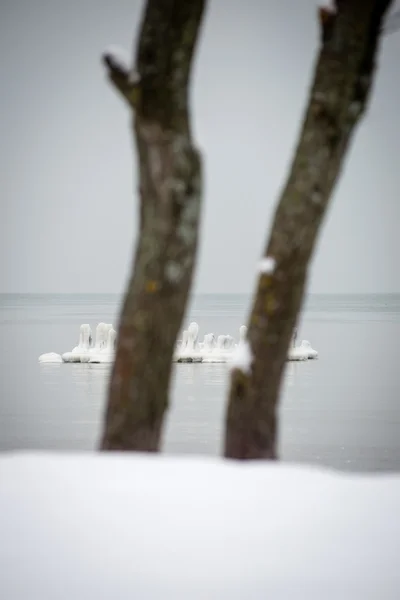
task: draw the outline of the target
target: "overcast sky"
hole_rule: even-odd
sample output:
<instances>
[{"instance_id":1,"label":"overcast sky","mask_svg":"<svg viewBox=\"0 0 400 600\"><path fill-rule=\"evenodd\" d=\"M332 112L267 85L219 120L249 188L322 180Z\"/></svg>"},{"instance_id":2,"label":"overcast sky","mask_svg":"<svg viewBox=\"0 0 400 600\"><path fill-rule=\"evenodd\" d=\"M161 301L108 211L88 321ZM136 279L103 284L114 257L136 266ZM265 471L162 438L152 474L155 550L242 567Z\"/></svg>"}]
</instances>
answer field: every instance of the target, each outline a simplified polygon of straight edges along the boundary
<instances>
[{"instance_id":1,"label":"overcast sky","mask_svg":"<svg viewBox=\"0 0 400 600\"><path fill-rule=\"evenodd\" d=\"M99 59L102 50L111 43L131 48L144 2L133 0L2 0L0 7L0 153L2 216L0 222L1 292L121 292L130 263L137 222L136 167L133 161L128 111L107 82ZM196 139L205 156L206 190L196 288L197 292L250 292L254 287L255 265L265 241L271 216L291 157L307 95L317 46L316 0L209 0L194 72L192 100ZM371 107L358 132L322 233L311 273L310 291L318 293L373 292L400 292L400 234L400 119L399 33L385 37Z\"/></svg>"}]
</instances>

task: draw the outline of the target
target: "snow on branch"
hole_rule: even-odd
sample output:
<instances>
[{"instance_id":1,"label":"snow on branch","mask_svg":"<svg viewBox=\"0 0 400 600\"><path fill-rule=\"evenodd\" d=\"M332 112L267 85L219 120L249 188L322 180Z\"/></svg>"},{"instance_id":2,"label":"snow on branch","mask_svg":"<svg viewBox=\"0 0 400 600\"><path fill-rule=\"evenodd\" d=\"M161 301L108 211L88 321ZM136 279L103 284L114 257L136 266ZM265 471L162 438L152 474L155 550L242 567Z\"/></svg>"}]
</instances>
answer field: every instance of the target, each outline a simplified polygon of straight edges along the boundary
<instances>
[{"instance_id":1,"label":"snow on branch","mask_svg":"<svg viewBox=\"0 0 400 600\"><path fill-rule=\"evenodd\" d=\"M248 341L246 341L242 344L237 346L234 351L230 364L231 370L236 369L240 370L245 374L249 374L253 360L252 352Z\"/></svg>"},{"instance_id":2,"label":"snow on branch","mask_svg":"<svg viewBox=\"0 0 400 600\"><path fill-rule=\"evenodd\" d=\"M259 270L261 274L268 275L272 275L274 272L276 266L276 262L274 258L269 256L266 256L261 259L259 263Z\"/></svg>"},{"instance_id":3,"label":"snow on branch","mask_svg":"<svg viewBox=\"0 0 400 600\"><path fill-rule=\"evenodd\" d=\"M121 72L128 73L129 71L129 58L125 50L117 46L110 46L104 51L103 55L105 60L110 67L111 68L118 70Z\"/></svg>"},{"instance_id":4,"label":"snow on branch","mask_svg":"<svg viewBox=\"0 0 400 600\"><path fill-rule=\"evenodd\" d=\"M109 78L116 88L133 107L135 106L137 98L137 88L140 78L138 74L129 67L129 58L125 50L116 46L109 46L103 53L103 61L108 71Z\"/></svg>"}]
</instances>

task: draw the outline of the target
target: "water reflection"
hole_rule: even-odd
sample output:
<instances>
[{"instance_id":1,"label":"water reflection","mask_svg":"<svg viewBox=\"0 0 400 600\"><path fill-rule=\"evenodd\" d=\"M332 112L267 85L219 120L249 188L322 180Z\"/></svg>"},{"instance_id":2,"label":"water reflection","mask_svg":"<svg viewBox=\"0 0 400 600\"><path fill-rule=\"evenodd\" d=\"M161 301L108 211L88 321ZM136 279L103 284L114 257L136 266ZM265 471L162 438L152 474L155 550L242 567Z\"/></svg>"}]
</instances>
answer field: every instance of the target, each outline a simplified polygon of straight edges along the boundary
<instances>
[{"instance_id":1,"label":"water reflection","mask_svg":"<svg viewBox=\"0 0 400 600\"><path fill-rule=\"evenodd\" d=\"M287 363L279 408L280 451L284 459L308 462L355 470L395 470L400 466L400 419L399 406L400 372L397 367L398 343L400 332L400 297L357 297L313 297L302 314L299 324L299 337L309 339L320 353L320 360L301 363ZM2 382L2 401L0 405L0 449L33 448L83 450L95 448L101 428L111 365L38 365L37 356L49 350L61 352L73 346L79 323L118 322L118 297L17 297L0 300L0 324L7 351L0 355L0 375ZM164 447L168 452L220 454L229 379L229 364L175 364L171 384L170 404L164 438ZM209 331L237 336L239 327L246 319L248 299L238 296L211 296L196 298L187 312L187 320L197 319L202 332ZM24 339L23 346L15 342Z\"/></svg>"},{"instance_id":2,"label":"water reflection","mask_svg":"<svg viewBox=\"0 0 400 600\"><path fill-rule=\"evenodd\" d=\"M196 385L196 384L214 387L220 387L221 385L225 385L229 371L228 365L223 363L176 363L175 376L180 383L184 385Z\"/></svg>"}]
</instances>

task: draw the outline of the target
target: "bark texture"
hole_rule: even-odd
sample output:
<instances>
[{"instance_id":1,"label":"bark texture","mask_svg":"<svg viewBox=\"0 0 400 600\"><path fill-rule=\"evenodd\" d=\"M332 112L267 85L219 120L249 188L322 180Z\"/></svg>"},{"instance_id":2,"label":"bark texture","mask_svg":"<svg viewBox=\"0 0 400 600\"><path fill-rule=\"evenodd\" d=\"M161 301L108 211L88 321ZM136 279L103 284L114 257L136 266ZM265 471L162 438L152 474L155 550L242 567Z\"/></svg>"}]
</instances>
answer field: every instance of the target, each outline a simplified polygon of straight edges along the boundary
<instances>
[{"instance_id":1,"label":"bark texture","mask_svg":"<svg viewBox=\"0 0 400 600\"><path fill-rule=\"evenodd\" d=\"M101 450L159 451L163 421L168 402L173 351L186 306L196 257L202 191L201 158L192 140L189 105L189 85L192 62L206 0L147 0L138 43L135 74L129 72L111 55L104 56L110 79L132 109L140 179L140 230L132 271L120 319L116 356L110 383Z\"/></svg>"},{"instance_id":2,"label":"bark texture","mask_svg":"<svg viewBox=\"0 0 400 600\"><path fill-rule=\"evenodd\" d=\"M248 326L248 339L252 354L252 361L248 374L236 369L232 372L226 421L224 456L239 459L277 459L277 407L283 373L290 341L302 303L309 263L334 186L338 179L354 129L365 111L371 88L379 39L383 21L391 0L337 0L333 9L318 9L321 32L321 45L302 129L288 178L277 207L271 232L265 251L265 257L271 257L269 264L276 264L270 273L260 273Z\"/></svg>"}]
</instances>

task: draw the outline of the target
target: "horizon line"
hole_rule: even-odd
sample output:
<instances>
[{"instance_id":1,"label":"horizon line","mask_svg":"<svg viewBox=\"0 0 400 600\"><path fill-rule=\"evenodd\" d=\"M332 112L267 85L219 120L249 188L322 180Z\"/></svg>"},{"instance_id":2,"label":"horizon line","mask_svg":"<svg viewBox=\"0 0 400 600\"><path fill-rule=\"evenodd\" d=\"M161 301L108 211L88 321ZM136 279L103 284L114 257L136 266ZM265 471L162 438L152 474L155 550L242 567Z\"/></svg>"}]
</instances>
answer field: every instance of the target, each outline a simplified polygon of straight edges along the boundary
<instances>
[{"instance_id":1,"label":"horizon line","mask_svg":"<svg viewBox=\"0 0 400 600\"><path fill-rule=\"evenodd\" d=\"M37 296L55 296L80 295L91 296L108 295L121 296L125 294L125 291L119 292L57 292L0 292L0 296L14 295ZM366 296L377 295L400 295L400 291L376 291L372 292L360 291L349 291L345 292L306 292L304 296L353 296L362 295ZM208 292L196 291L189 294L195 296L204 295L219 295L230 296L235 295L250 296L254 294L254 291L240 292Z\"/></svg>"}]
</instances>

